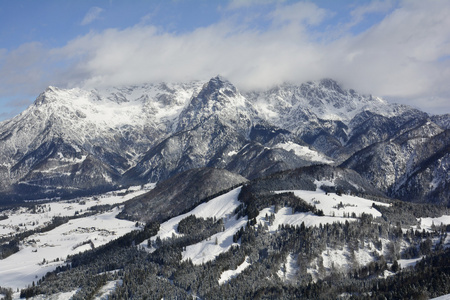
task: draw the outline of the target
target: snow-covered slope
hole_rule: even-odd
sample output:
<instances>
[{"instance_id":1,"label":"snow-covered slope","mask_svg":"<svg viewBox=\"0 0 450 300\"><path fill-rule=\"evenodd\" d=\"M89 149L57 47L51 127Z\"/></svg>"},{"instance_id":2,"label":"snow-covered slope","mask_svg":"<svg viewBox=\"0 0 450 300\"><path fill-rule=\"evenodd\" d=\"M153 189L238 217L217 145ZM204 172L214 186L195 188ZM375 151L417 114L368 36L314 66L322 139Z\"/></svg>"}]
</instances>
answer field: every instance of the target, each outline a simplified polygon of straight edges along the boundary
<instances>
[{"instance_id":1,"label":"snow-covered slope","mask_svg":"<svg viewBox=\"0 0 450 300\"><path fill-rule=\"evenodd\" d=\"M183 260L190 260L195 264L200 264L213 260L220 254L228 251L233 244L233 236L241 227L245 227L248 221L247 217L236 218L236 210L241 203L237 198L242 189L238 188L198 206L194 209L186 213L173 218L161 224L159 232L150 239L153 243L158 239L162 240L180 236L177 228L180 221L190 215L194 215L199 218L223 219L224 230L198 243L188 246L183 253ZM268 231L275 233L281 225L299 226L303 223L307 227L336 222L354 221L364 213L377 217L382 215L376 210L372 208L373 204L389 206L388 204L347 195L326 194L318 187L316 191L307 191L299 190L293 191L295 195L303 199L312 205L324 211L325 216L317 216L310 212L304 213L293 213L291 207L284 207L277 211L273 206L261 210L256 220L256 224L266 224ZM274 220L270 221L266 216L273 215ZM148 251L155 251L151 246ZM322 182L316 184L321 187ZM278 191L279 194L287 191ZM144 241L143 246L148 244Z\"/></svg>"},{"instance_id":2,"label":"snow-covered slope","mask_svg":"<svg viewBox=\"0 0 450 300\"><path fill-rule=\"evenodd\" d=\"M143 222L154 221L160 222L169 218L175 216L196 206L204 200L215 195L220 192L237 186L247 181L244 177L222 169L204 168L199 169L192 169L176 175L167 180L158 183L154 189L147 193L128 201L119 217L130 220Z\"/></svg>"},{"instance_id":3,"label":"snow-covered slope","mask_svg":"<svg viewBox=\"0 0 450 300\"><path fill-rule=\"evenodd\" d=\"M246 257L243 263L233 270L227 270L222 273L221 276L218 281L219 284L223 284L235 277L244 270L250 265L248 257Z\"/></svg>"}]
</instances>

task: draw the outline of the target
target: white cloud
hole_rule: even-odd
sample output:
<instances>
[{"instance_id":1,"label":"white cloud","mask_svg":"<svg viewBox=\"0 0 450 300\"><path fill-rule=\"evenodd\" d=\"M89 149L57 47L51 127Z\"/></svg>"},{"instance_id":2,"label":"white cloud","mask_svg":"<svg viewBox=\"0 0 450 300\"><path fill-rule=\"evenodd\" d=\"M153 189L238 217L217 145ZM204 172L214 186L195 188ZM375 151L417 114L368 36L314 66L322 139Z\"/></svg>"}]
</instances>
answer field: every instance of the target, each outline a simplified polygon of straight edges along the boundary
<instances>
[{"instance_id":1,"label":"white cloud","mask_svg":"<svg viewBox=\"0 0 450 300\"><path fill-rule=\"evenodd\" d=\"M0 77L2 81L0 85L0 96L4 96L13 93L21 92L24 88L41 83L46 75L43 69L47 61L47 52L40 43L35 42L21 45L20 47L9 52L4 51L0 56ZM35 92L39 92L36 89Z\"/></svg>"},{"instance_id":2,"label":"white cloud","mask_svg":"<svg viewBox=\"0 0 450 300\"><path fill-rule=\"evenodd\" d=\"M8 51L6 50L8 49L0 48L0 61L2 61L5 57L6 56Z\"/></svg>"},{"instance_id":3,"label":"white cloud","mask_svg":"<svg viewBox=\"0 0 450 300\"><path fill-rule=\"evenodd\" d=\"M8 71L19 65L13 74L18 86L26 81L35 87L44 82L54 85L95 87L101 85L116 85L158 81L180 81L192 79L207 79L218 74L225 76L241 89L263 88L286 81L301 82L328 77L333 78L343 83L345 87L373 94L416 106L430 112L440 113L449 112L450 86L447 81L450 76L450 59L444 59L450 55L450 5L445 1L403 1L378 24L357 35L348 32L325 42L316 39L310 28L319 25L328 18L329 13L311 3L278 4L273 12L265 17L271 24L264 30L253 27L247 27L232 17L209 26L181 34L167 32L153 26L139 25L121 30L113 29L88 34L74 39L65 46L45 52L42 48L29 46L25 52L19 55L17 50L3 55L3 59L9 62ZM376 2L372 5L354 9L354 19L375 11L386 10L385 2ZM0 86L0 95L7 87L3 82ZM7 73L2 69L0 74L4 79Z\"/></svg>"},{"instance_id":4,"label":"white cloud","mask_svg":"<svg viewBox=\"0 0 450 300\"><path fill-rule=\"evenodd\" d=\"M357 7L350 12L350 13L353 18L354 19L350 22L351 26L353 26L361 22L366 16L366 15L374 13L387 13L394 5L394 4L393 0L388 0L380 1L376 1L370 2L366 5L362 5Z\"/></svg>"},{"instance_id":5,"label":"white cloud","mask_svg":"<svg viewBox=\"0 0 450 300\"><path fill-rule=\"evenodd\" d=\"M103 9L99 7L91 7L84 17L80 24L84 26L85 25L87 25L91 23L100 17L100 15L103 11Z\"/></svg>"},{"instance_id":6,"label":"white cloud","mask_svg":"<svg viewBox=\"0 0 450 300\"><path fill-rule=\"evenodd\" d=\"M405 1L399 8L394 11L381 22L367 31L355 37L346 37L332 43L326 52L333 55L330 63L334 65L331 69L335 71L344 70L346 74L340 75L351 84L367 91L401 100L430 97L450 97L450 86L443 83L450 70L448 62L440 63L439 58L448 55L450 51L450 20L448 16L450 12L450 7L447 3L440 1ZM429 101L428 105L433 103Z\"/></svg>"},{"instance_id":7,"label":"white cloud","mask_svg":"<svg viewBox=\"0 0 450 300\"><path fill-rule=\"evenodd\" d=\"M181 80L199 78L207 79L220 73L244 88L253 88L281 82L297 75L306 80L313 74L311 63L319 59L317 47L302 40L304 36L300 28L295 27L285 31L281 29L265 32L241 31L237 32L226 23L221 23L183 35L177 35L161 32L150 26L139 26L122 30L113 29L100 33L93 33L74 40L62 49L58 50L59 54L67 56L82 54L82 60L74 66L77 73L88 74L84 84L90 86L162 80ZM306 67L310 70L307 74L303 74Z\"/></svg>"},{"instance_id":8,"label":"white cloud","mask_svg":"<svg viewBox=\"0 0 450 300\"><path fill-rule=\"evenodd\" d=\"M283 24L289 23L293 24L304 23L308 25L317 25L321 23L327 14L326 10L319 8L314 4L310 2L298 2L293 4L284 6L279 6L275 9L271 15L273 17L274 23Z\"/></svg>"},{"instance_id":9,"label":"white cloud","mask_svg":"<svg viewBox=\"0 0 450 300\"><path fill-rule=\"evenodd\" d=\"M241 8L245 7L249 7L255 5L265 5L275 3L281 3L285 1L286 0L231 0L227 8L232 10Z\"/></svg>"}]
</instances>

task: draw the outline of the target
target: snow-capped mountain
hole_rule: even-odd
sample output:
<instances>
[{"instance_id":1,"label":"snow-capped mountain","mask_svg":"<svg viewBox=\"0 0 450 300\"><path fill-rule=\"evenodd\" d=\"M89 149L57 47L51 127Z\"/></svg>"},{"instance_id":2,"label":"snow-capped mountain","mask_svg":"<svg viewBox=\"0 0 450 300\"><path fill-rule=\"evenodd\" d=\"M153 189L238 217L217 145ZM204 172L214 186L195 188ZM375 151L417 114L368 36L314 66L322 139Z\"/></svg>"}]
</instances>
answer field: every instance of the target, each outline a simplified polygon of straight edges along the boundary
<instances>
[{"instance_id":1,"label":"snow-capped mountain","mask_svg":"<svg viewBox=\"0 0 450 300\"><path fill-rule=\"evenodd\" d=\"M235 128L242 136L247 137L250 129L257 113L252 104L244 97L240 94L236 87L223 77L217 76L205 84L198 94L194 96L180 114L177 127L177 131L182 131L191 130L200 125L208 122L211 117L215 118L223 124L229 127Z\"/></svg>"},{"instance_id":2,"label":"snow-capped mountain","mask_svg":"<svg viewBox=\"0 0 450 300\"><path fill-rule=\"evenodd\" d=\"M282 127L295 132L304 130L304 126L294 121L303 121L304 116L314 116L318 119L340 121L346 124L358 113L365 110L377 110L382 114L386 115L390 113L391 109L387 102L380 98L369 95L361 95L351 89L347 90L343 89L337 82L331 79L324 79L317 82L309 82L298 85L287 83L265 91L255 92L250 92L245 94L248 99L255 104L263 118Z\"/></svg>"},{"instance_id":3,"label":"snow-capped mountain","mask_svg":"<svg viewBox=\"0 0 450 300\"><path fill-rule=\"evenodd\" d=\"M376 142L382 141L402 126L415 119L422 119L429 116L425 113L403 105L389 104L383 99L369 95L362 95L351 89L347 90L342 88L334 81L330 79L325 79L317 82L310 82L299 85L287 84L262 92L251 92L246 95L257 108L263 118L271 123L288 130L319 150L339 161L343 161L356 151L360 150Z\"/></svg>"},{"instance_id":4,"label":"snow-capped mountain","mask_svg":"<svg viewBox=\"0 0 450 300\"><path fill-rule=\"evenodd\" d=\"M143 153L163 139L171 132L179 114L186 103L203 85L199 81L180 84L165 84L136 86L87 91L80 89L63 90L50 87L37 98L34 104L25 111L11 120L0 123L0 159L3 163L0 167L2 190L15 195L38 190L47 190L51 194L59 189L70 189L75 193L79 190L100 187L109 188L117 183L124 172L135 165Z\"/></svg>"},{"instance_id":5,"label":"snow-capped mountain","mask_svg":"<svg viewBox=\"0 0 450 300\"><path fill-rule=\"evenodd\" d=\"M404 179L395 183L400 191L411 179L423 185L439 185L448 186L448 174L446 160L430 165L431 170L419 180L411 174L419 170L393 165L386 177L372 176L379 165L366 163L352 156L366 149L375 149L378 143L389 143L409 133L416 142L408 145L408 150L396 152L397 159L403 161L423 161L422 152L415 150L420 134L431 141L442 141L437 136L447 129L449 115L430 118L426 113L406 106L390 104L377 97L359 94L355 91L343 89L338 83L330 79L296 85L284 84L265 91L251 91L241 92L230 82L219 75L208 81L195 81L187 83L164 83L91 90L74 89L66 90L50 87L37 98L34 104L13 119L0 123L0 190L5 199L35 198L87 194L110 189L119 185L139 184L161 181L181 172L194 168L209 167L225 169L238 173L250 179L280 171L315 164L338 164L348 159L347 166L355 169L362 168L364 176L385 192L392 188L391 176ZM428 121L428 129L419 134L415 128ZM406 192L392 194L398 197L408 197ZM435 149L447 149L448 142L444 141L444 146ZM358 162L349 163L352 159Z\"/></svg>"},{"instance_id":6,"label":"snow-capped mountain","mask_svg":"<svg viewBox=\"0 0 450 300\"><path fill-rule=\"evenodd\" d=\"M205 83L199 94L192 97L178 117L177 129L175 133L147 152L143 159L133 169L126 173L126 177L135 177L154 182L162 180L182 171L206 166L224 168L231 152L236 152L248 142L248 138L256 112L252 108L251 104L242 96L232 84L222 77L218 76Z\"/></svg>"}]
</instances>

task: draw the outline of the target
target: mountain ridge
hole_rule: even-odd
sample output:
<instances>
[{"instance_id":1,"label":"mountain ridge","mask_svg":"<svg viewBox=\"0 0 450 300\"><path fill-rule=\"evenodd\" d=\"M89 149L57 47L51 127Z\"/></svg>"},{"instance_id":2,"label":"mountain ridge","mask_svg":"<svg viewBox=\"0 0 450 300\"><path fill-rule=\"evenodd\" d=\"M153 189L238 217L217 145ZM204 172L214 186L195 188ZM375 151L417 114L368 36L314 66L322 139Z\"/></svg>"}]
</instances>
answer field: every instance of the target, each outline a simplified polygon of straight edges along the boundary
<instances>
[{"instance_id":1,"label":"mountain ridge","mask_svg":"<svg viewBox=\"0 0 450 300\"><path fill-rule=\"evenodd\" d=\"M404 105L390 104L380 98L369 95L360 95L356 91L343 89L335 80L328 79L296 85L287 83L264 91L241 92L230 82L219 75L207 81L194 81L186 83L165 83L106 88L88 91L77 88L66 90L50 87L38 96L34 104L13 119L0 123L0 166L1 194L14 198L74 196L76 191L95 192L95 184L109 190L123 185L162 181L186 170L205 167L220 168L239 173L249 179L276 172L325 162L336 166L352 158L357 153L377 143L387 142L400 136L408 140L418 140L421 135L435 136L448 126L450 115L432 116ZM384 179L366 176L385 192L388 186L376 183ZM431 176L420 185L432 183L435 178ZM32 185L32 192L17 193ZM444 189L449 185L444 177ZM430 124L427 132L424 124Z\"/></svg>"}]
</instances>

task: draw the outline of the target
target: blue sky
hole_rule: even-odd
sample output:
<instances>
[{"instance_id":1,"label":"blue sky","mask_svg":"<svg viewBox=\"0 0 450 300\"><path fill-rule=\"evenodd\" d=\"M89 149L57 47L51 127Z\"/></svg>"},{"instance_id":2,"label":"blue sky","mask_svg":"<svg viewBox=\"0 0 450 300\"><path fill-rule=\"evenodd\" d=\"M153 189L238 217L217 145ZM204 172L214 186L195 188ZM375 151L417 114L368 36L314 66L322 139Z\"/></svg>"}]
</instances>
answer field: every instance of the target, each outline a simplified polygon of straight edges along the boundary
<instances>
[{"instance_id":1,"label":"blue sky","mask_svg":"<svg viewBox=\"0 0 450 300\"><path fill-rule=\"evenodd\" d=\"M334 78L346 87L383 97L390 101L412 105L431 113L450 113L450 0L418 0L338 1L328 0L308 1L246 0L212 1L163 0L143 1L94 0L62 1L0 0L0 120L8 119L22 111L48 86L93 88L101 86L135 84L150 82L207 79L218 74L225 76L241 90L265 88L287 81L299 83L326 77Z\"/></svg>"}]
</instances>

